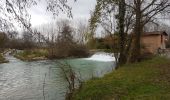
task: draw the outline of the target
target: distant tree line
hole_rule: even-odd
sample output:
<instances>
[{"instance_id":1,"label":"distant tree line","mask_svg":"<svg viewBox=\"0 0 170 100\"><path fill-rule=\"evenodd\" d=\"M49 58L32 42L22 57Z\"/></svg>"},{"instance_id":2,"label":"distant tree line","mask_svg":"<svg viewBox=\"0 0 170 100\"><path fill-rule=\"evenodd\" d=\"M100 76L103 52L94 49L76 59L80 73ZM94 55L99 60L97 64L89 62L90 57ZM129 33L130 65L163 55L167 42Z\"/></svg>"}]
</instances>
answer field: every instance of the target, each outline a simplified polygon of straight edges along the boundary
<instances>
[{"instance_id":1,"label":"distant tree line","mask_svg":"<svg viewBox=\"0 0 170 100\"><path fill-rule=\"evenodd\" d=\"M0 38L1 42L0 43L0 47L6 49L4 48L19 49L23 50L40 49L46 49L48 52L48 57L51 58L57 58L72 57L70 56L77 57L81 57L88 56L89 53L87 48L86 45L86 41L85 36L87 31L88 33L88 26L84 25L86 24L81 23L81 27L72 27L70 22L71 21L62 19L63 20L58 21L54 24L48 25L50 27L44 26L48 29L44 31L43 28L43 27L38 28L41 30L33 29L34 33L31 32L26 29L23 31L19 33L14 31L2 32L0 34Z\"/></svg>"}]
</instances>

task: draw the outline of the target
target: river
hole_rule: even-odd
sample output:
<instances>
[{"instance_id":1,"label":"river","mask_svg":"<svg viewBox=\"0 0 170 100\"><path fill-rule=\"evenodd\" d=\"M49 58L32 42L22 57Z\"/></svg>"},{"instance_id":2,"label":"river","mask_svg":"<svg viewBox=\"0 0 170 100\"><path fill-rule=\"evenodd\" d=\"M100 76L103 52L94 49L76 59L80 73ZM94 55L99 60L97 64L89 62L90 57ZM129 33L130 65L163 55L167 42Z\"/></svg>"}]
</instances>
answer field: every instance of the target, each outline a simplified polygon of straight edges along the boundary
<instances>
[{"instance_id":1,"label":"river","mask_svg":"<svg viewBox=\"0 0 170 100\"><path fill-rule=\"evenodd\" d=\"M9 60L9 63L1 64L0 65L0 100L44 100L43 91L43 86L44 80L45 78L44 92L45 96L45 100L64 100L65 94L67 90L66 85L67 82L63 79L62 74L62 72L58 65L57 60L48 60L40 61L28 62L24 62L11 56L10 56L5 57ZM108 62L94 61L82 59L72 59L70 60L66 60L69 64L73 66L73 70L77 71L75 72L80 72L82 79L85 80L89 79L93 76L94 77L100 77L109 72L113 69L114 63L112 62ZM46 73L46 78L45 76Z\"/></svg>"}]
</instances>

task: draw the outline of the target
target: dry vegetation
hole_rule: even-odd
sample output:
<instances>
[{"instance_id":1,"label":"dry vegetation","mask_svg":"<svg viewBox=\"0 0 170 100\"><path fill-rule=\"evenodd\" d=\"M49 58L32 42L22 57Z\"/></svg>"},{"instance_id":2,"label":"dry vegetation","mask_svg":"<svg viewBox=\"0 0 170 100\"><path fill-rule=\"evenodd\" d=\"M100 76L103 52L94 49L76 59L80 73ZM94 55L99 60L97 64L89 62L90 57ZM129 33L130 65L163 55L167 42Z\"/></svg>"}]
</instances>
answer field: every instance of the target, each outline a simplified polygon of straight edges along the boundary
<instances>
[{"instance_id":1,"label":"dry vegetation","mask_svg":"<svg viewBox=\"0 0 170 100\"><path fill-rule=\"evenodd\" d=\"M4 58L2 54L0 52L0 63L7 63L8 61Z\"/></svg>"}]
</instances>

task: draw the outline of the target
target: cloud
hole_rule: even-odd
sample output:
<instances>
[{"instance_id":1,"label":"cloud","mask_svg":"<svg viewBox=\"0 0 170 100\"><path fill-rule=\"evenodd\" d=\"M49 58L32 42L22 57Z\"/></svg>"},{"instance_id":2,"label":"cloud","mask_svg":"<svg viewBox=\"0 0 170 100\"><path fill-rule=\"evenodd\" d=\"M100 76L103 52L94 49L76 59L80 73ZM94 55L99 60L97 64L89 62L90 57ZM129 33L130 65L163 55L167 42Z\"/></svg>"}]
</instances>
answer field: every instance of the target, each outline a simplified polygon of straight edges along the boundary
<instances>
[{"instance_id":1,"label":"cloud","mask_svg":"<svg viewBox=\"0 0 170 100\"><path fill-rule=\"evenodd\" d=\"M74 0L71 0L67 3L72 7L73 19L73 20L78 19L87 19L85 20L89 19L90 15L90 11L94 9L96 2L96 0L77 0L77 2L74 2ZM53 17L51 13L46 11L46 6L47 6L45 2L41 0L41 2L37 5L31 8L29 11L31 15L31 23L33 27L35 26L39 26L39 25L48 23L52 21L53 21ZM58 17L55 19L66 18L68 17L64 14L60 13Z\"/></svg>"}]
</instances>

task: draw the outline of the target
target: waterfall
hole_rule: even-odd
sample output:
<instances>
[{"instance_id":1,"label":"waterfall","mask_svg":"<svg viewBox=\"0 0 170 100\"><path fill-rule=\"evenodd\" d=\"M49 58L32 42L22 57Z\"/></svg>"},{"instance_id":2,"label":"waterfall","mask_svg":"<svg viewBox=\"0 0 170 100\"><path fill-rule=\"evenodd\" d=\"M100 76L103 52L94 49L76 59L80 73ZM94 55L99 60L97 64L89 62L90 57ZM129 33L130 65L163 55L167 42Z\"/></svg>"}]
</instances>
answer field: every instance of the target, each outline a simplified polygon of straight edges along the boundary
<instances>
[{"instance_id":1,"label":"waterfall","mask_svg":"<svg viewBox=\"0 0 170 100\"><path fill-rule=\"evenodd\" d=\"M96 53L90 57L88 58L85 59L87 60L99 61L108 62L115 61L115 58L113 53L97 52L99 53Z\"/></svg>"}]
</instances>

